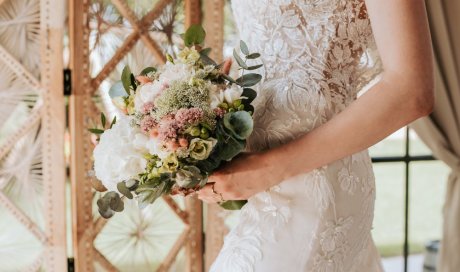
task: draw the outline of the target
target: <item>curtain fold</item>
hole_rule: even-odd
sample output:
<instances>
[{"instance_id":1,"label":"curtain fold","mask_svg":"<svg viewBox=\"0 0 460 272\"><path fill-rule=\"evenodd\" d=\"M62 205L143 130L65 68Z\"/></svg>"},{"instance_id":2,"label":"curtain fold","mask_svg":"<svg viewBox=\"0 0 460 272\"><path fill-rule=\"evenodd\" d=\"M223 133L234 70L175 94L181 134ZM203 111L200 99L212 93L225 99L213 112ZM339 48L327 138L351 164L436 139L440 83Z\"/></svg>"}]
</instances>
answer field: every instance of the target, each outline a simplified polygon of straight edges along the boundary
<instances>
[{"instance_id":1,"label":"curtain fold","mask_svg":"<svg viewBox=\"0 0 460 272\"><path fill-rule=\"evenodd\" d=\"M435 56L435 85L436 99L434 111L430 116L418 120L411 125L420 137L433 152L434 156L443 161L453 170L448 179L445 202L443 210L443 234L437 272L455 272L460 270L460 259L458 255L460 251L460 79L460 0L427 0L426 3Z\"/></svg>"}]
</instances>

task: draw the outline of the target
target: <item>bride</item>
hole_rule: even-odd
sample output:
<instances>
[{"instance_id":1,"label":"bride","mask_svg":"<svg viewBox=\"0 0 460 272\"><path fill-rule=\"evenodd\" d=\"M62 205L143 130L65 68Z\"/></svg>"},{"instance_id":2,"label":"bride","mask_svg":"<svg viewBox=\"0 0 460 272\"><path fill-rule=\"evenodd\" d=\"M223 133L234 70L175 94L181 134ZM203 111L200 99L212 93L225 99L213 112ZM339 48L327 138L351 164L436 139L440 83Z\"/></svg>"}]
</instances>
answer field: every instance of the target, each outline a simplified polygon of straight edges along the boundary
<instances>
[{"instance_id":1,"label":"bride","mask_svg":"<svg viewBox=\"0 0 460 272\"><path fill-rule=\"evenodd\" d=\"M248 199L248 203L242 209L239 222L226 237L223 248L210 270L216 272L254 271L258 272L335 271L357 271L364 272L383 271L371 234L375 196L375 187L371 161L366 149L412 121L431 112L433 105L433 75L432 52L424 1L377 0L232 0L234 16L242 39L246 40L251 50L262 53L264 81L259 88L254 111L255 126L247 148L252 153L238 158L210 177L210 183L198 192L199 198L209 203L234 199ZM378 81L357 99L358 93L378 75Z\"/></svg>"}]
</instances>

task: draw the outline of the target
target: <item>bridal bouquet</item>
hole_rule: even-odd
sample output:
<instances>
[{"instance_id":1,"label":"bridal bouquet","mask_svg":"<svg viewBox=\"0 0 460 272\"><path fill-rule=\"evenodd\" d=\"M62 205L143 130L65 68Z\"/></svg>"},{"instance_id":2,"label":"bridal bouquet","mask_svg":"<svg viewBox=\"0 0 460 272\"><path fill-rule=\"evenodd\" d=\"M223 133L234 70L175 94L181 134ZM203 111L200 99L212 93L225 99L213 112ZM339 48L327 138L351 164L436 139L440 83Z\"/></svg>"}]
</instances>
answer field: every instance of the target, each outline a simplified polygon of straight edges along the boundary
<instances>
[{"instance_id":1,"label":"bridal bouquet","mask_svg":"<svg viewBox=\"0 0 460 272\"><path fill-rule=\"evenodd\" d=\"M167 194L179 194L186 195L199 189L206 184L208 176L224 162L229 161L244 150L247 137L251 134L253 127L252 113L254 109L251 104L257 93L251 88L263 78L258 73L245 73L245 71L259 69L262 65L247 65L248 61L259 58L259 53L251 53L244 42L240 41L240 49L243 57L234 49L234 57L244 74L236 80L222 72L222 64L218 65L208 56L210 48L200 49L205 37L205 31L199 26L191 26L183 36L185 47L175 58L167 54L167 63L159 68L147 67L137 76L133 75L129 67L125 67L121 76L121 80L113 85L109 92L113 102L124 114L118 120L114 119L106 130L106 117L101 115L102 128L91 128L91 132L98 135L98 143L93 153L95 175L109 191L97 202L100 214L106 219L123 210L121 195L129 199L136 199L141 207L152 203L161 196ZM239 209L246 202L238 201L225 201L220 206L229 209Z\"/></svg>"}]
</instances>

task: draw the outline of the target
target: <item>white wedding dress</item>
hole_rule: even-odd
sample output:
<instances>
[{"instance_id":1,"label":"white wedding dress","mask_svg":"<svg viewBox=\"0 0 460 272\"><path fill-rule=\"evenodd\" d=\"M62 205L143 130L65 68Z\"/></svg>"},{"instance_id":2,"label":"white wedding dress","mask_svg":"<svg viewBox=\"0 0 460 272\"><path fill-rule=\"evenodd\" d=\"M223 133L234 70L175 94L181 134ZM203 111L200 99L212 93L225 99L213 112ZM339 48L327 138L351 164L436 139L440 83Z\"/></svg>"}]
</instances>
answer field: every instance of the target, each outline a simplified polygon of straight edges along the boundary
<instances>
[{"instance_id":1,"label":"white wedding dress","mask_svg":"<svg viewBox=\"0 0 460 272\"><path fill-rule=\"evenodd\" d=\"M308 132L331 119L357 98L357 93L382 71L364 0L232 0L232 7L241 38L246 41L251 51L261 53L264 80L258 89L258 96L255 102L255 130L248 143L248 150L262 150L280 145ZM310 172L293 177L266 191L251 197L241 212L239 222L225 238L224 246L211 268L211 272L279 272L316 271L320 272L353 271L366 272L383 271L371 234L375 196L375 187L371 161L367 151L363 151ZM341 147L340 138L337 138L337 145L329 148Z\"/></svg>"}]
</instances>

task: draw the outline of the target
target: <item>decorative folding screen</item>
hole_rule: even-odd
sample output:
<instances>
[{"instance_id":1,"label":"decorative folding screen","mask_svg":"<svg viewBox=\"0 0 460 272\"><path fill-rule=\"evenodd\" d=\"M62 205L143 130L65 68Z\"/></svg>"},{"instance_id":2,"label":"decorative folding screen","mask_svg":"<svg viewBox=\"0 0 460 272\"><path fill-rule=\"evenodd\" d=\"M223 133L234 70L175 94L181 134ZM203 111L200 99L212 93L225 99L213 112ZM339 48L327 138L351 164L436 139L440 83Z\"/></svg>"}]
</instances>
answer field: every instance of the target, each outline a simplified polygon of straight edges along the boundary
<instances>
[{"instance_id":1,"label":"decorative folding screen","mask_svg":"<svg viewBox=\"0 0 460 272\"><path fill-rule=\"evenodd\" d=\"M0 262L2 271L35 271L39 270L60 272L67 270L67 260L65 242L65 207L64 202L65 186L64 137L65 118L62 82L62 43L64 23L64 3L60 0L0 0L0 219Z\"/></svg>"},{"instance_id":2,"label":"decorative folding screen","mask_svg":"<svg viewBox=\"0 0 460 272\"><path fill-rule=\"evenodd\" d=\"M202 271L202 248L201 203L192 198L185 200L166 197L141 211L133 203L126 202L124 213L115 215L110 221L100 218L95 210L94 200L98 197L98 193L91 189L91 184L98 188L97 180L93 179L91 154L94 146L87 128L94 126L98 121L101 110L111 117L116 113L111 107L107 95L108 87L118 78L124 65L129 64L133 73L139 73L142 67L165 63L164 52L174 54L177 50L176 46L181 40L179 34L183 32L186 25L200 22L200 0L147 0L143 1L107 0L75 0L70 2L70 27L72 84L73 91L70 104L70 125L72 144L71 181L72 179L75 268L79 271L168 271Z\"/></svg>"}]
</instances>

